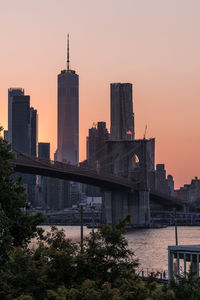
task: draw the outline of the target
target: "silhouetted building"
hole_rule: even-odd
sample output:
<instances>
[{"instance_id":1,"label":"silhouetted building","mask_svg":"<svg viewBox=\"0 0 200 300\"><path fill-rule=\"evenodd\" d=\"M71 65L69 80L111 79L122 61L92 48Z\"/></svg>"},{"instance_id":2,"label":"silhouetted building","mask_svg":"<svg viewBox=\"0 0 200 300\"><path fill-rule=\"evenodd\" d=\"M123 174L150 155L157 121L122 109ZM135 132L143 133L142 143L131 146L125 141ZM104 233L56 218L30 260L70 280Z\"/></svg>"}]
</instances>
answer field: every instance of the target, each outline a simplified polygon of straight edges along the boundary
<instances>
[{"instance_id":1,"label":"silhouetted building","mask_svg":"<svg viewBox=\"0 0 200 300\"><path fill-rule=\"evenodd\" d=\"M41 142L39 143L38 144L38 156L39 158L43 158L49 160L50 160L50 143L47 143Z\"/></svg>"},{"instance_id":2,"label":"silhouetted building","mask_svg":"<svg viewBox=\"0 0 200 300\"><path fill-rule=\"evenodd\" d=\"M48 178L44 176L38 176L38 206L42 207L43 208L47 208L50 206L48 205L47 190ZM50 160L50 143L40 143L42 142L38 143L38 157L43 159Z\"/></svg>"},{"instance_id":3,"label":"silhouetted building","mask_svg":"<svg viewBox=\"0 0 200 300\"><path fill-rule=\"evenodd\" d=\"M37 112L34 108L30 108L30 96L24 95L24 89L8 89L8 108L9 106L8 114L8 135L9 143L11 143L12 150L28 155L36 156L37 142ZM14 178L21 176L23 177L23 182L27 189L28 195L28 201L34 206L36 203L36 176L31 174L18 174L20 173L14 175Z\"/></svg>"},{"instance_id":4,"label":"silhouetted building","mask_svg":"<svg viewBox=\"0 0 200 300\"><path fill-rule=\"evenodd\" d=\"M105 163L107 158L106 146L106 142L109 138L109 134L107 129L106 126L106 122L98 122L97 125L96 125L89 129L89 134L87 138L87 166L90 168L96 169L97 171L101 169ZM88 185L87 184L86 194L89 196L100 196L100 188Z\"/></svg>"},{"instance_id":5,"label":"silhouetted building","mask_svg":"<svg viewBox=\"0 0 200 300\"><path fill-rule=\"evenodd\" d=\"M30 155L30 96L13 96L12 99L12 124L11 128L12 132L11 138L12 142L12 149L24 153L22 154Z\"/></svg>"},{"instance_id":6,"label":"silhouetted building","mask_svg":"<svg viewBox=\"0 0 200 300\"><path fill-rule=\"evenodd\" d=\"M35 110L32 106L30 109L30 130L31 128L30 137L30 155L35 157L37 156L37 152L38 134L38 121L37 110Z\"/></svg>"},{"instance_id":7,"label":"silhouetted building","mask_svg":"<svg viewBox=\"0 0 200 300\"><path fill-rule=\"evenodd\" d=\"M110 103L111 123L111 128L110 133L112 141L113 140L133 140L134 138L134 116L133 109L132 88L132 84L130 83L112 83L110 87L110 95L111 99Z\"/></svg>"},{"instance_id":8,"label":"silhouetted building","mask_svg":"<svg viewBox=\"0 0 200 300\"><path fill-rule=\"evenodd\" d=\"M8 141L11 145L12 143L12 118L13 120L12 113L12 107L13 97L16 96L23 96L24 94L24 89L20 88L9 88L8 91Z\"/></svg>"},{"instance_id":9,"label":"silhouetted building","mask_svg":"<svg viewBox=\"0 0 200 300\"><path fill-rule=\"evenodd\" d=\"M4 130L4 140L8 142L8 130Z\"/></svg>"},{"instance_id":10,"label":"silhouetted building","mask_svg":"<svg viewBox=\"0 0 200 300\"><path fill-rule=\"evenodd\" d=\"M200 206L200 179L197 178L199 177L194 177L196 178L192 179L190 184L186 184L178 190L175 190L175 195L184 202L191 204L193 204L194 208L196 207L194 206Z\"/></svg>"},{"instance_id":11,"label":"silhouetted building","mask_svg":"<svg viewBox=\"0 0 200 300\"><path fill-rule=\"evenodd\" d=\"M109 135L108 131L106 127L106 122L98 122L97 125L89 129L89 134L87 138L87 158L88 162L91 166L96 168L100 167L100 163L104 161L105 159L106 153L105 144L108 139L109 139Z\"/></svg>"},{"instance_id":12,"label":"silhouetted building","mask_svg":"<svg viewBox=\"0 0 200 300\"><path fill-rule=\"evenodd\" d=\"M163 164L158 164L156 165L155 176L155 186L153 189L159 192L170 196L174 196L174 182L173 177L172 175L168 175L166 179L166 174L165 165Z\"/></svg>"},{"instance_id":13,"label":"silhouetted building","mask_svg":"<svg viewBox=\"0 0 200 300\"><path fill-rule=\"evenodd\" d=\"M57 161L67 162L72 164L77 165L79 161L79 77L76 72L70 69L69 64L69 37L68 40L67 65L67 70L63 70L58 76L58 129L57 136L58 134L57 157Z\"/></svg>"},{"instance_id":14,"label":"silhouetted building","mask_svg":"<svg viewBox=\"0 0 200 300\"><path fill-rule=\"evenodd\" d=\"M71 207L70 189L70 185L69 181L67 181L60 179L48 177L47 180L47 205L49 209L58 210Z\"/></svg>"},{"instance_id":15,"label":"silhouetted building","mask_svg":"<svg viewBox=\"0 0 200 300\"><path fill-rule=\"evenodd\" d=\"M57 144L57 148L54 159L61 162L69 163L76 166L79 162L79 77L74 70L70 70L69 53L69 36L68 34L67 45L67 70L62 70L58 77L58 111ZM58 208L60 209L64 208L71 207L70 182L65 181L57 179L57 180L50 179L50 181L53 181L55 187L54 191L49 190L49 196L51 199L50 203L50 207ZM77 192L78 190L78 184L77 186Z\"/></svg>"},{"instance_id":16,"label":"silhouetted building","mask_svg":"<svg viewBox=\"0 0 200 300\"><path fill-rule=\"evenodd\" d=\"M174 197L174 183L173 176L172 175L168 175L167 177L167 181L170 192L170 195Z\"/></svg>"},{"instance_id":17,"label":"silhouetted building","mask_svg":"<svg viewBox=\"0 0 200 300\"><path fill-rule=\"evenodd\" d=\"M93 160L95 160L96 156L96 144L97 130L96 126L94 127L93 127L89 129L89 134L87 138L86 136L87 150L87 159L88 161Z\"/></svg>"},{"instance_id":18,"label":"silhouetted building","mask_svg":"<svg viewBox=\"0 0 200 300\"><path fill-rule=\"evenodd\" d=\"M49 177L39 176L38 185L39 183L39 189L38 193L39 199L39 203L42 207L54 210L58 210L66 208L71 207L70 190L70 186L69 182L61 179L53 178ZM39 158L48 159L49 161L50 157L50 144L48 143L39 143L38 146L38 154Z\"/></svg>"},{"instance_id":19,"label":"silhouetted building","mask_svg":"<svg viewBox=\"0 0 200 300\"><path fill-rule=\"evenodd\" d=\"M12 133L11 137L12 143L12 149L23 153L29 155L36 157L37 151L37 130L38 132L37 125L37 112L34 108L30 107L30 96L12 96L12 117L11 122L12 124L10 128Z\"/></svg>"},{"instance_id":20,"label":"silhouetted building","mask_svg":"<svg viewBox=\"0 0 200 300\"><path fill-rule=\"evenodd\" d=\"M62 179L48 177L47 180L47 205L49 209L58 210L71 207L70 188L70 182ZM54 161L57 161L57 150L54 155Z\"/></svg>"}]
</instances>

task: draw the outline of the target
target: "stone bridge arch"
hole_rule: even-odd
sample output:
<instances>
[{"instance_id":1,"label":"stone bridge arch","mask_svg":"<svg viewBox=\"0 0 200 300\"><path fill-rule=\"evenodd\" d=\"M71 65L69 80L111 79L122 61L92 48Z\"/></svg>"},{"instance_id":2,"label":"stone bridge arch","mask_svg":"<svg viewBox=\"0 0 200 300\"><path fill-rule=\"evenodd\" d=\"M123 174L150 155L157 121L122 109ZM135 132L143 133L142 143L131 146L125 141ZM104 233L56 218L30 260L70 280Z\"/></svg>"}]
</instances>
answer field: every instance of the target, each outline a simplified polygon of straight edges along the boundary
<instances>
[{"instance_id":1,"label":"stone bridge arch","mask_svg":"<svg viewBox=\"0 0 200 300\"><path fill-rule=\"evenodd\" d=\"M106 165L104 162L103 169L107 172L119 176L139 181L144 183L145 179L146 173L153 171L155 167L155 139L141 139L139 140L124 140L126 141L120 140L119 141L113 140L107 141L106 146L107 158ZM133 166L133 161L134 157L138 157L139 161L139 167Z\"/></svg>"},{"instance_id":2,"label":"stone bridge arch","mask_svg":"<svg viewBox=\"0 0 200 300\"><path fill-rule=\"evenodd\" d=\"M106 142L107 162L101 166L103 170L114 175L130 179L135 182L138 182L139 191L135 192L134 188L131 192L114 192L108 196L108 192L106 198L105 205L107 216L107 222L109 218L109 223L115 224L129 212L132 216L132 226L148 226L150 222L149 193L149 188L148 173L154 170L155 162L154 156L155 154L155 139L142 139L140 140L110 140ZM139 166L133 166L133 160L137 156L139 160Z\"/></svg>"}]
</instances>

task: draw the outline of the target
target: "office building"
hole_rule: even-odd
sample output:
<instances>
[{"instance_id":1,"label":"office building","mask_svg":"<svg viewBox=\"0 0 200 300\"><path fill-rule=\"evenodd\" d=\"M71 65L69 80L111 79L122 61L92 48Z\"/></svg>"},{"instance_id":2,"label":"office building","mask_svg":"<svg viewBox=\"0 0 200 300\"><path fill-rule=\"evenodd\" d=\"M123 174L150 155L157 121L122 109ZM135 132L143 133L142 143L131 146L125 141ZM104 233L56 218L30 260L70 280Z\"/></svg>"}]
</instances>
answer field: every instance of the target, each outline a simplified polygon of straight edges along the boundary
<instances>
[{"instance_id":1,"label":"office building","mask_svg":"<svg viewBox=\"0 0 200 300\"><path fill-rule=\"evenodd\" d=\"M34 108L30 108L30 96L24 94L24 90L20 88L18 89L12 89L12 88L8 90L8 139L11 146L12 150L28 155L36 156L37 142L37 112ZM23 182L27 190L28 196L28 201L34 206L36 203L36 176L31 174L18 174L20 173L14 175L15 180L18 176L23 176Z\"/></svg>"},{"instance_id":2,"label":"office building","mask_svg":"<svg viewBox=\"0 0 200 300\"><path fill-rule=\"evenodd\" d=\"M200 180L198 177L194 177L196 178L192 179L190 184L184 184L184 186L177 190L175 190L175 196L180 199L180 200L193 206L194 207L199 207L200 191Z\"/></svg>"},{"instance_id":3,"label":"office building","mask_svg":"<svg viewBox=\"0 0 200 300\"><path fill-rule=\"evenodd\" d=\"M113 140L133 140L134 138L134 120L133 105L132 88L132 84L128 83L112 83L110 87L110 104L111 124L111 128L110 132L112 141Z\"/></svg>"},{"instance_id":4,"label":"office building","mask_svg":"<svg viewBox=\"0 0 200 300\"><path fill-rule=\"evenodd\" d=\"M11 145L12 143L12 105L13 97L16 96L23 96L24 94L24 90L21 88L12 88L8 89L8 141Z\"/></svg>"},{"instance_id":5,"label":"office building","mask_svg":"<svg viewBox=\"0 0 200 300\"><path fill-rule=\"evenodd\" d=\"M104 169L104 163L105 165L107 159L106 142L109 138L109 134L107 129L106 126L106 122L98 122L97 125L96 125L89 129L89 133L87 139L87 162L85 162L86 166L95 170L100 171L103 167ZM93 197L102 195L101 194L100 189L97 187L89 185L87 185L86 190L85 188L87 196L93 196Z\"/></svg>"},{"instance_id":6,"label":"office building","mask_svg":"<svg viewBox=\"0 0 200 300\"><path fill-rule=\"evenodd\" d=\"M106 126L106 122L98 122L97 125L96 125L89 129L89 134L87 138L87 160L89 164L93 167L95 167L96 164L100 164L100 160L101 161L105 158L106 154L105 143L109 138L109 134L107 129Z\"/></svg>"},{"instance_id":7,"label":"office building","mask_svg":"<svg viewBox=\"0 0 200 300\"><path fill-rule=\"evenodd\" d=\"M11 123L12 121L11 130L12 134L10 135L12 143L12 149L27 155L30 155L30 96L26 96L24 95L22 96L13 96L12 99L12 116Z\"/></svg>"},{"instance_id":8,"label":"office building","mask_svg":"<svg viewBox=\"0 0 200 300\"><path fill-rule=\"evenodd\" d=\"M45 208L49 208L49 205L47 196L48 182L48 178L45 176L38 176L38 185L37 194L38 202L38 206L47 209ZM50 143L40 143L42 142L38 143L38 157L43 159L50 160Z\"/></svg>"},{"instance_id":9,"label":"office building","mask_svg":"<svg viewBox=\"0 0 200 300\"><path fill-rule=\"evenodd\" d=\"M38 119L37 110L35 110L32 106L30 109L30 131L31 129L30 136L30 155L35 157L37 156L37 152L38 134Z\"/></svg>"},{"instance_id":10,"label":"office building","mask_svg":"<svg viewBox=\"0 0 200 300\"><path fill-rule=\"evenodd\" d=\"M16 96L12 96L12 100L11 111L12 111L11 126L9 126L12 134L10 135L8 130L8 136L12 137L11 138L12 144L12 149L23 153L29 155L36 157L37 153L37 133L38 129L37 122L37 111L32 106L30 109L30 96L23 95L19 96L14 95Z\"/></svg>"},{"instance_id":11,"label":"office building","mask_svg":"<svg viewBox=\"0 0 200 300\"><path fill-rule=\"evenodd\" d=\"M72 71L70 67L69 54L69 36L68 34L67 45L67 66L66 70L62 70L58 77L58 110L57 143L57 149L55 153L54 160L75 165L79 164L79 77L73 69ZM71 207L71 189L69 185L73 183L58 179L54 181L55 188L57 192L51 190L50 185L48 193L50 198L50 207L62 209L62 208ZM76 186L78 192L79 184L73 184L73 187Z\"/></svg>"},{"instance_id":12,"label":"office building","mask_svg":"<svg viewBox=\"0 0 200 300\"><path fill-rule=\"evenodd\" d=\"M70 69L69 60L69 37L68 35L67 48L67 70L63 70L58 76L58 130L57 134L58 138L57 149L57 160L75 165L77 165L79 161L79 77L76 72Z\"/></svg>"},{"instance_id":13,"label":"office building","mask_svg":"<svg viewBox=\"0 0 200 300\"><path fill-rule=\"evenodd\" d=\"M64 204L64 194L63 190L64 180L48 177L43 176L39 176L38 181L38 205L43 208L53 210L62 209L65 207ZM38 157L47 160L45 159L50 160L50 143L38 143Z\"/></svg>"},{"instance_id":14,"label":"office building","mask_svg":"<svg viewBox=\"0 0 200 300\"><path fill-rule=\"evenodd\" d=\"M168 175L166 179L166 174L165 165L163 164L158 164L156 165L155 176L155 187L154 189L159 192L163 194L166 194L170 196L174 196L174 181L172 175Z\"/></svg>"},{"instance_id":15,"label":"office building","mask_svg":"<svg viewBox=\"0 0 200 300\"><path fill-rule=\"evenodd\" d=\"M50 143L47 143L42 142L38 143L38 157L41 158L45 159L50 160Z\"/></svg>"}]
</instances>

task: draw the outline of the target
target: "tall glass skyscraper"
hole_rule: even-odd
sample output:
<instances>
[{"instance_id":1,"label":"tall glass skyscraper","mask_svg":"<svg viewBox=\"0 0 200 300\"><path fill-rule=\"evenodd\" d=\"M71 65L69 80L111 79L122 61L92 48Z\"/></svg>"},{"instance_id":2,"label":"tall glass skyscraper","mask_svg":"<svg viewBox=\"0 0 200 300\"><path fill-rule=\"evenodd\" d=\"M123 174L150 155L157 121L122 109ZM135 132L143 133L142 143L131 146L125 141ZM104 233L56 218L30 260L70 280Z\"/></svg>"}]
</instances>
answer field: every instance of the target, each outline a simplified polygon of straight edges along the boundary
<instances>
[{"instance_id":1,"label":"tall glass skyscraper","mask_svg":"<svg viewBox=\"0 0 200 300\"><path fill-rule=\"evenodd\" d=\"M68 35L67 48L67 70L63 70L58 76L58 126L57 131L58 140L57 147L56 160L68 163L75 165L79 163L79 77L76 72L70 69L69 62L69 37Z\"/></svg>"},{"instance_id":2,"label":"tall glass skyscraper","mask_svg":"<svg viewBox=\"0 0 200 300\"><path fill-rule=\"evenodd\" d=\"M12 133L11 137L12 139L12 149L20 152L27 155L30 155L30 140L31 142L30 135L30 96L26 96L24 95L22 96L13 96L12 105L12 127L11 125Z\"/></svg>"},{"instance_id":3,"label":"tall glass skyscraper","mask_svg":"<svg viewBox=\"0 0 200 300\"><path fill-rule=\"evenodd\" d=\"M111 121L111 129L110 133L111 139L122 140L133 140L134 138L134 116L133 109L132 88L132 84L130 83L112 83L110 87L111 97L110 105Z\"/></svg>"},{"instance_id":4,"label":"tall glass skyscraper","mask_svg":"<svg viewBox=\"0 0 200 300\"><path fill-rule=\"evenodd\" d=\"M34 108L30 107L30 96L24 94L24 90L20 88L10 88L8 91L8 142L11 143L12 150L20 152L27 155L36 156L37 142L37 112ZM19 177L19 175L23 177L23 183L27 188L28 196L28 200L31 204L35 205L35 194L36 180L36 176L31 174L22 174L18 173L12 176L15 178Z\"/></svg>"},{"instance_id":5,"label":"tall glass skyscraper","mask_svg":"<svg viewBox=\"0 0 200 300\"><path fill-rule=\"evenodd\" d=\"M24 89L20 88L9 88L8 91L8 135L7 139L10 144L12 144L12 118L13 120L12 115L12 109L13 97L16 96L23 96L24 94Z\"/></svg>"}]
</instances>

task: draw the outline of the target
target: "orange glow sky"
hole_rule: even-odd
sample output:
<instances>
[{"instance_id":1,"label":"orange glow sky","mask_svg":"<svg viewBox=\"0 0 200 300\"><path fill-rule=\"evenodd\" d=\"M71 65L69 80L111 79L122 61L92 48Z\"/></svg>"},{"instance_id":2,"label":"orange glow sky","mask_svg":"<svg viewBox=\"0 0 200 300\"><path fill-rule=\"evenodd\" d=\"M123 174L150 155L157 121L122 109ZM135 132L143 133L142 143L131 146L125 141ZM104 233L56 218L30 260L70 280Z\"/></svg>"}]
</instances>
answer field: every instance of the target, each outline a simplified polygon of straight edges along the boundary
<instances>
[{"instance_id":1,"label":"orange glow sky","mask_svg":"<svg viewBox=\"0 0 200 300\"><path fill-rule=\"evenodd\" d=\"M31 96L31 105L38 110L39 118L39 141L51 142L51 156L56 149L57 131L57 74L65 68L66 54L66 35L70 32L70 50L71 68L76 70L80 77L80 159L84 160L86 151L85 138L89 129L95 121L106 121L109 129L109 83L114 82L131 82L134 86L134 103L136 138L142 138L147 124L147 137L156 137L156 163L165 163L167 173L174 176L176 187L188 183L195 176L200 176L200 58L200 0L39 0L7 0L0 3L0 105L0 124L7 128L7 90L11 87L23 87L26 94Z\"/></svg>"}]
</instances>

